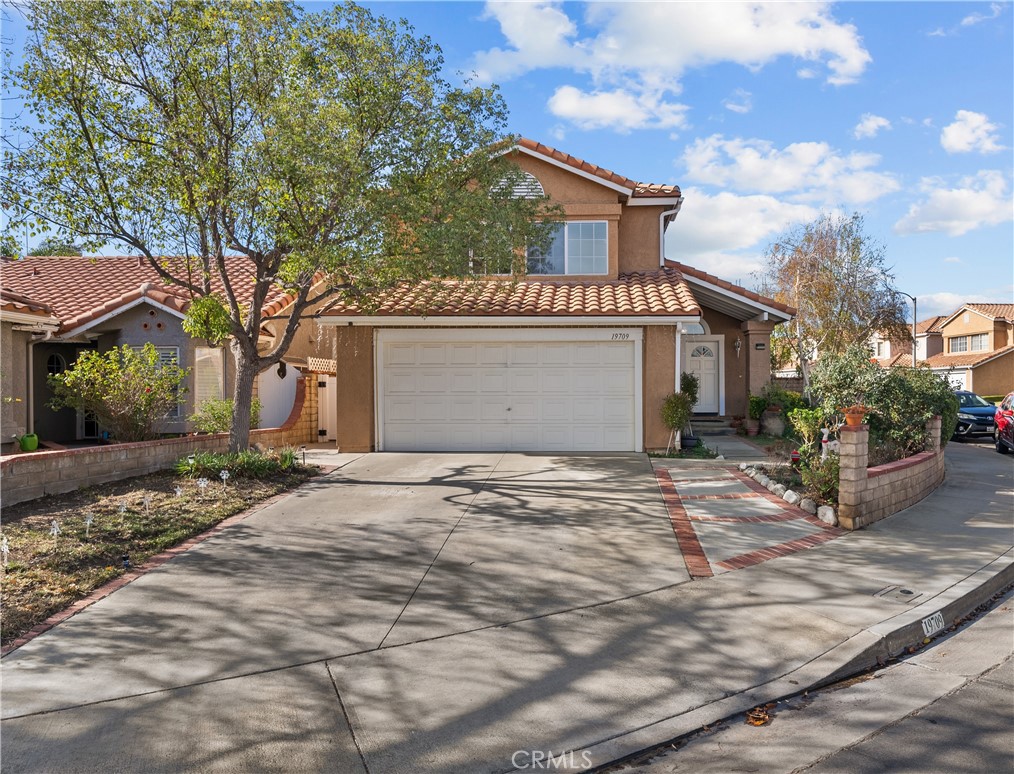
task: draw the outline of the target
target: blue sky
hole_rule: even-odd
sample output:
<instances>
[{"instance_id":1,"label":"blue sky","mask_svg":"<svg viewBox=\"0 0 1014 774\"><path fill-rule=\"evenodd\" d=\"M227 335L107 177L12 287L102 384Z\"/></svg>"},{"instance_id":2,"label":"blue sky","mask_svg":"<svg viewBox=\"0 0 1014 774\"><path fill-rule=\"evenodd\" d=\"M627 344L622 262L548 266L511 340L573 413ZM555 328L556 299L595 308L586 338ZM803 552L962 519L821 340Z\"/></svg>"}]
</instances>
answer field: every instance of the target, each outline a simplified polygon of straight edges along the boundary
<instances>
[{"instance_id":1,"label":"blue sky","mask_svg":"<svg viewBox=\"0 0 1014 774\"><path fill-rule=\"evenodd\" d=\"M667 256L751 286L767 245L784 230L832 209L864 212L869 235L883 243L899 289L919 297L919 318L952 311L964 301L1014 301L1014 136L1014 7L1009 3L825 3L539 2L366 2L375 13L405 19L442 48L451 81L459 71L500 86L511 112L509 131L532 138L642 182L679 183L685 195L683 210L667 233ZM22 20L15 18L12 31L23 40ZM306 1L308 11L323 5Z\"/></svg>"},{"instance_id":2,"label":"blue sky","mask_svg":"<svg viewBox=\"0 0 1014 774\"><path fill-rule=\"evenodd\" d=\"M900 289L920 298L919 317L951 311L966 300L1014 301L1014 204L1011 197L1014 137L1014 9L1009 3L733 3L369 2L375 13L404 18L443 48L449 72L462 71L499 85L511 110L510 130L641 181L680 184L686 197L682 212L669 230L666 255L749 285L769 242L786 228L811 219L823 209L858 210L866 215L867 231L884 245Z\"/></svg>"}]
</instances>

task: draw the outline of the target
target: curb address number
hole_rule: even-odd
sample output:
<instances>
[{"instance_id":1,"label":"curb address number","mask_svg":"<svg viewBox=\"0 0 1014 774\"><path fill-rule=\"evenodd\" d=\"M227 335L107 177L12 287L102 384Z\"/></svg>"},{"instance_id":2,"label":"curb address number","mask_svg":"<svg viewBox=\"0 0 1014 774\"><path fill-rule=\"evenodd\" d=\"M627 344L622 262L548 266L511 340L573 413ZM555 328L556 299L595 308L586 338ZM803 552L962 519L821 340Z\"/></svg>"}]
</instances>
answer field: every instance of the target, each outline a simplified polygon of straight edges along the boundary
<instances>
[{"instance_id":1,"label":"curb address number","mask_svg":"<svg viewBox=\"0 0 1014 774\"><path fill-rule=\"evenodd\" d=\"M939 611L921 621L925 637L929 637L943 629L945 625L945 622L941 612Z\"/></svg>"}]
</instances>

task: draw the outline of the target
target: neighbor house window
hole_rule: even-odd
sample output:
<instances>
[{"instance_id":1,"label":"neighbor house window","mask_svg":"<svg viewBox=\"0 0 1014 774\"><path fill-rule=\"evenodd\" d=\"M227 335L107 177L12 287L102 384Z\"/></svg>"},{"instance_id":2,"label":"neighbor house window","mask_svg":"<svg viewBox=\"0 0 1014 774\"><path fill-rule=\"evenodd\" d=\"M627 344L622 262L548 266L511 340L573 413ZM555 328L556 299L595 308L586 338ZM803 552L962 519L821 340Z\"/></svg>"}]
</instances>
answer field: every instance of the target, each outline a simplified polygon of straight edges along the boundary
<instances>
[{"instance_id":1,"label":"neighbor house window","mask_svg":"<svg viewBox=\"0 0 1014 774\"><path fill-rule=\"evenodd\" d=\"M952 337L950 340L950 352L954 353L961 352L968 352L968 336L961 336L959 337Z\"/></svg>"},{"instance_id":2,"label":"neighbor house window","mask_svg":"<svg viewBox=\"0 0 1014 774\"><path fill-rule=\"evenodd\" d=\"M882 359L890 357L890 343L886 341L876 341L876 356L878 359Z\"/></svg>"},{"instance_id":3,"label":"neighbor house window","mask_svg":"<svg viewBox=\"0 0 1014 774\"><path fill-rule=\"evenodd\" d=\"M207 400L220 400L224 398L224 348L196 347L195 351L194 385L195 407L199 409Z\"/></svg>"},{"instance_id":4,"label":"neighbor house window","mask_svg":"<svg viewBox=\"0 0 1014 774\"><path fill-rule=\"evenodd\" d=\"M545 250L530 248L527 254L527 273L534 275L577 275L606 274L608 269L607 225L606 221L579 221L559 225L553 235L551 242Z\"/></svg>"},{"instance_id":5,"label":"neighbor house window","mask_svg":"<svg viewBox=\"0 0 1014 774\"><path fill-rule=\"evenodd\" d=\"M970 351L986 351L988 348L988 334L983 333L983 334L970 335Z\"/></svg>"},{"instance_id":6,"label":"neighbor house window","mask_svg":"<svg viewBox=\"0 0 1014 774\"><path fill-rule=\"evenodd\" d=\"M161 365L177 365L179 362L179 348L171 346L155 346ZM181 417L181 407L179 403L175 403L173 407L166 414L166 419L175 419ZM134 347L135 351L141 352L144 347Z\"/></svg>"}]
</instances>

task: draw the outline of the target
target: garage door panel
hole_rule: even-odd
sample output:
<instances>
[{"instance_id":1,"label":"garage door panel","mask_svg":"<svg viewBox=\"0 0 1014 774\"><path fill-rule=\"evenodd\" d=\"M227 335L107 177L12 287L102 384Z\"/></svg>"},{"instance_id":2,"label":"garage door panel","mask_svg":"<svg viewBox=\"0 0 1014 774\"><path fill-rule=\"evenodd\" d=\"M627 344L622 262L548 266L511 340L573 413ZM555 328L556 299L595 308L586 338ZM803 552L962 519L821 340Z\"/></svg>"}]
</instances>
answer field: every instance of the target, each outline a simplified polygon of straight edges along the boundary
<instances>
[{"instance_id":1,"label":"garage door panel","mask_svg":"<svg viewBox=\"0 0 1014 774\"><path fill-rule=\"evenodd\" d=\"M481 344L480 347L480 363L484 365L506 365L508 361L508 348L506 344Z\"/></svg>"},{"instance_id":2,"label":"garage door panel","mask_svg":"<svg viewBox=\"0 0 1014 774\"><path fill-rule=\"evenodd\" d=\"M474 344L450 344L448 347L448 363L455 365L476 365L479 359L478 346Z\"/></svg>"},{"instance_id":3,"label":"garage door panel","mask_svg":"<svg viewBox=\"0 0 1014 774\"><path fill-rule=\"evenodd\" d=\"M540 377L542 390L545 393L569 393L571 388L571 372L566 369L547 368L543 370Z\"/></svg>"},{"instance_id":4,"label":"garage door panel","mask_svg":"<svg viewBox=\"0 0 1014 774\"><path fill-rule=\"evenodd\" d=\"M479 405L479 398L475 397L456 397L447 401L448 419L453 422L463 422L474 423L480 421L481 416Z\"/></svg>"},{"instance_id":5,"label":"garage door panel","mask_svg":"<svg viewBox=\"0 0 1014 774\"><path fill-rule=\"evenodd\" d=\"M637 449L635 380L635 342L571 341L507 342L381 342L383 353L380 358L383 411L382 444L386 450L455 451L621 451Z\"/></svg>"},{"instance_id":6,"label":"garage door panel","mask_svg":"<svg viewBox=\"0 0 1014 774\"><path fill-rule=\"evenodd\" d=\"M540 381L538 371L534 369L520 368L513 368L509 370L509 381L511 394L526 393L539 393Z\"/></svg>"},{"instance_id":7,"label":"garage door panel","mask_svg":"<svg viewBox=\"0 0 1014 774\"><path fill-rule=\"evenodd\" d=\"M389 344L384 347L385 365L411 365L416 363L416 350L414 344Z\"/></svg>"},{"instance_id":8,"label":"garage door panel","mask_svg":"<svg viewBox=\"0 0 1014 774\"><path fill-rule=\"evenodd\" d=\"M482 369L479 374L479 391L481 394L498 393L502 393L506 394L508 390L508 374L506 370L500 370Z\"/></svg>"}]
</instances>

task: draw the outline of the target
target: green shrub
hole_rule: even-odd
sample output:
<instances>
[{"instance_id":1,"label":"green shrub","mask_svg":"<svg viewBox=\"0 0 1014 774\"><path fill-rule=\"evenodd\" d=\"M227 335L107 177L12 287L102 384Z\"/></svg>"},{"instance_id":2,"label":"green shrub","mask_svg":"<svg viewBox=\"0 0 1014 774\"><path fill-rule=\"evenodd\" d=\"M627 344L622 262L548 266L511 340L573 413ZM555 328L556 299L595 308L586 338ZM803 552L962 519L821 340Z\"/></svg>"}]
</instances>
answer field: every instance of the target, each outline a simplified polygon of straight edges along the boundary
<instances>
[{"instance_id":1,"label":"green shrub","mask_svg":"<svg viewBox=\"0 0 1014 774\"><path fill-rule=\"evenodd\" d=\"M853 346L840 355L829 354L822 356L812 370L810 382L811 394L817 396L820 404L829 415L840 413L842 408L858 403L867 403L867 395L886 370L871 361L869 350L861 346Z\"/></svg>"},{"instance_id":2,"label":"green shrub","mask_svg":"<svg viewBox=\"0 0 1014 774\"><path fill-rule=\"evenodd\" d=\"M831 454L823 461L816 456L806 464L800 466L800 473L804 486L820 500L824 502L837 503L839 482L840 462L838 454Z\"/></svg>"},{"instance_id":3,"label":"green shrub","mask_svg":"<svg viewBox=\"0 0 1014 774\"><path fill-rule=\"evenodd\" d=\"M769 383L762 389L762 395L767 401L768 406L780 406L783 412L787 415L789 412L798 408L806 407L807 404L801 393L784 389L774 383Z\"/></svg>"},{"instance_id":4,"label":"green shrub","mask_svg":"<svg viewBox=\"0 0 1014 774\"><path fill-rule=\"evenodd\" d=\"M694 374L686 372L682 372L680 382L680 391L688 395L691 407L697 403L699 398L699 378Z\"/></svg>"},{"instance_id":5,"label":"green shrub","mask_svg":"<svg viewBox=\"0 0 1014 774\"><path fill-rule=\"evenodd\" d=\"M233 409L233 401L229 399L211 399L205 401L198 407L198 411L189 418L197 431L208 433L217 433L228 432L231 424ZM262 403L255 397L251 403L251 429L258 428Z\"/></svg>"},{"instance_id":6,"label":"green shrub","mask_svg":"<svg viewBox=\"0 0 1014 774\"><path fill-rule=\"evenodd\" d=\"M690 400L690 395L685 392L676 392L667 396L662 405L661 413L664 423L672 430L681 430L689 421L693 405Z\"/></svg>"},{"instance_id":7,"label":"green shrub","mask_svg":"<svg viewBox=\"0 0 1014 774\"><path fill-rule=\"evenodd\" d=\"M816 448L821 428L825 426L823 410L817 409L811 409L799 407L787 412L787 417L792 428L799 436L804 447Z\"/></svg>"},{"instance_id":8,"label":"green shrub","mask_svg":"<svg viewBox=\"0 0 1014 774\"><path fill-rule=\"evenodd\" d=\"M750 419L759 420L762 416L768 405L767 400L761 396L751 394L749 397L749 401L748 414Z\"/></svg>"},{"instance_id":9,"label":"green shrub","mask_svg":"<svg viewBox=\"0 0 1014 774\"><path fill-rule=\"evenodd\" d=\"M284 449L276 455L250 450L232 454L198 451L188 457L181 458L175 465L176 474L193 478L206 478L218 480L222 470L228 470L231 477L255 479L265 478L296 467L296 454L294 449Z\"/></svg>"},{"instance_id":10,"label":"green shrub","mask_svg":"<svg viewBox=\"0 0 1014 774\"><path fill-rule=\"evenodd\" d=\"M155 346L149 343L139 350L126 345L101 352L94 350L83 351L71 367L62 373L49 376L48 383L55 396L49 405L54 409L66 407L94 414L100 425L111 433L116 440L126 442L150 440L159 436L155 426L182 402L186 391L181 385L188 372L174 363L163 363Z\"/></svg>"}]
</instances>

